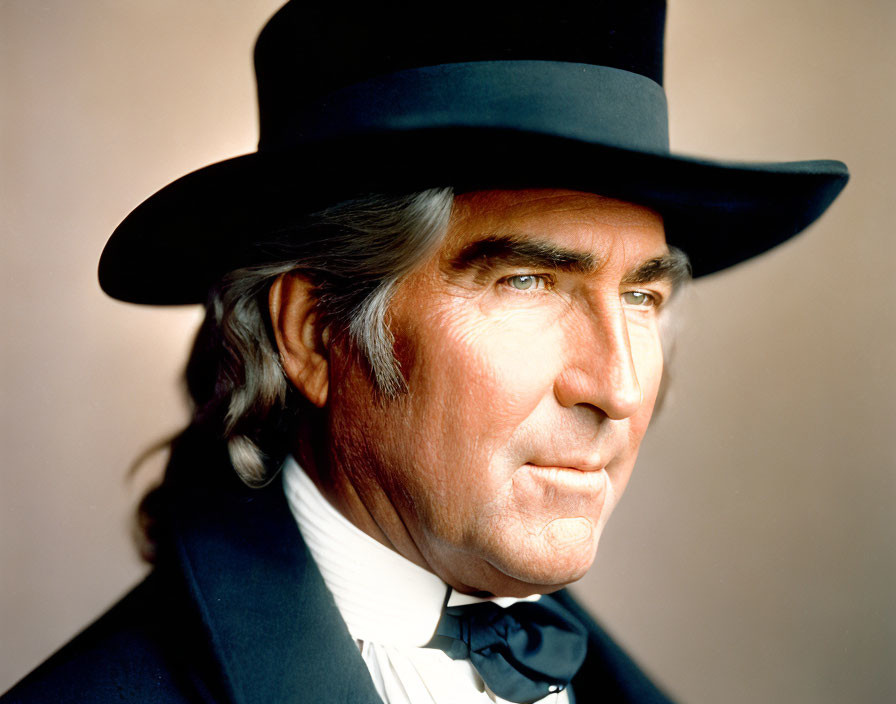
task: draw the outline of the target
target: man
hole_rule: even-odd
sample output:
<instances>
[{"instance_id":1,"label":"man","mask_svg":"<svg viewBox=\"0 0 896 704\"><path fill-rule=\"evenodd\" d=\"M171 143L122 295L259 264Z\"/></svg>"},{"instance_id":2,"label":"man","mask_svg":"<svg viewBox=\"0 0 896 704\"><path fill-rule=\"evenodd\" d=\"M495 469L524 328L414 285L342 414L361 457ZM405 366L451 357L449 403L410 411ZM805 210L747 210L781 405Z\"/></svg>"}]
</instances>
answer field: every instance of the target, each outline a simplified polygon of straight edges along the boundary
<instances>
[{"instance_id":1,"label":"man","mask_svg":"<svg viewBox=\"0 0 896 704\"><path fill-rule=\"evenodd\" d=\"M687 274L687 255L699 276L756 255L799 231L822 213L846 182L839 162L728 166L669 155L661 79L662 6L597 7L528 18L481 8L473 16L457 12L425 28L408 15L373 7L345 17L334 8L309 10L290 2L260 36L256 55L262 128L260 151L189 174L149 199L119 227L103 254L100 283L113 297L144 303L207 302L208 312L187 371L196 410L192 424L174 444L165 483L143 506L158 569L117 607L9 694L8 701L501 701L666 701L561 588L583 576L594 558L600 534L628 479L657 397L662 371L661 327L668 302ZM480 643L508 615L509 640Z\"/></svg>"}]
</instances>

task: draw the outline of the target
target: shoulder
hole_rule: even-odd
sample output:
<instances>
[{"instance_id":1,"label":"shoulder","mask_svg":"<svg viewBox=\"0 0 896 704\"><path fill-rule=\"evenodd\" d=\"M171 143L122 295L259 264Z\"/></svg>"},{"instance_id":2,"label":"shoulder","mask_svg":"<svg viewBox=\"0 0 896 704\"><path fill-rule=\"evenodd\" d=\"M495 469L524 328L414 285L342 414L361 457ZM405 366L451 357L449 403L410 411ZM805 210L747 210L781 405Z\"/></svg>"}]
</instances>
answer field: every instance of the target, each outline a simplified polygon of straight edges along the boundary
<instances>
[{"instance_id":1,"label":"shoulder","mask_svg":"<svg viewBox=\"0 0 896 704\"><path fill-rule=\"evenodd\" d=\"M660 690L633 660L566 590L562 590L549 596L570 611L588 630L588 651L585 662L572 684L578 701L600 701L606 704L673 704L666 694Z\"/></svg>"},{"instance_id":2,"label":"shoulder","mask_svg":"<svg viewBox=\"0 0 896 704\"><path fill-rule=\"evenodd\" d=\"M187 661L183 656L194 636L191 622L182 620L185 614L161 575L153 573L102 616L0 698L0 704L91 702L151 701L176 703L196 701L199 697L197 676L182 665Z\"/></svg>"}]
</instances>

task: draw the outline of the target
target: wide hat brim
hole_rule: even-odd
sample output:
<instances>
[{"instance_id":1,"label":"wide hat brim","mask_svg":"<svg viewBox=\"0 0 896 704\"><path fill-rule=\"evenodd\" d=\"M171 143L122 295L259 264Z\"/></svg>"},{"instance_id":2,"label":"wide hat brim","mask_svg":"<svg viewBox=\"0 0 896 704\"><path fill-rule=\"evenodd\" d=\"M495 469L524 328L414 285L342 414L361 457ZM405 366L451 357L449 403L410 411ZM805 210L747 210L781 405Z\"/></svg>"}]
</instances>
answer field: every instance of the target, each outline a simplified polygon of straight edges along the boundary
<instances>
[{"instance_id":1,"label":"wide hat brim","mask_svg":"<svg viewBox=\"0 0 896 704\"><path fill-rule=\"evenodd\" d=\"M689 254L695 277L710 274L762 253L802 231L823 213L849 180L847 168L841 161L823 160L774 163L738 163L636 151L552 135L495 129L446 129L442 128L326 141L297 150L252 153L207 166L174 181L139 205L112 234L99 263L99 280L104 291L116 299L138 303L175 304L205 302L209 288L228 270L265 262L264 250L256 244L299 223L302 215L365 193L400 193L448 185L457 191L487 189L562 188L600 194L652 207L664 216L668 242Z\"/></svg>"}]
</instances>

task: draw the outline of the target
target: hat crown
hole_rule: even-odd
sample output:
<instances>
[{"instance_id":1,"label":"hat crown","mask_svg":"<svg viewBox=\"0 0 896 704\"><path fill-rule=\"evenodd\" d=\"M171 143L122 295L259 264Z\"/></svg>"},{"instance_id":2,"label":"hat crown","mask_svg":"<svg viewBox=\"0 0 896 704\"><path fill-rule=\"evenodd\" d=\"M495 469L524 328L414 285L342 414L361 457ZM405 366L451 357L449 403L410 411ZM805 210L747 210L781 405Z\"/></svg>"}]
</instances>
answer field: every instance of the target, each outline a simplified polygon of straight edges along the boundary
<instances>
[{"instance_id":1,"label":"hat crown","mask_svg":"<svg viewBox=\"0 0 896 704\"><path fill-rule=\"evenodd\" d=\"M640 74L662 86L665 1L657 0L549 3L547 11L522 11L518 2L443 5L441 13L434 13L432 5L385 3L367 3L348 8L338 3L308 3L291 0L268 21L256 43L255 58L262 140L266 133L279 134L285 126L280 124L336 90L382 75L420 67L467 62L522 60L554 61L606 66Z\"/></svg>"}]
</instances>

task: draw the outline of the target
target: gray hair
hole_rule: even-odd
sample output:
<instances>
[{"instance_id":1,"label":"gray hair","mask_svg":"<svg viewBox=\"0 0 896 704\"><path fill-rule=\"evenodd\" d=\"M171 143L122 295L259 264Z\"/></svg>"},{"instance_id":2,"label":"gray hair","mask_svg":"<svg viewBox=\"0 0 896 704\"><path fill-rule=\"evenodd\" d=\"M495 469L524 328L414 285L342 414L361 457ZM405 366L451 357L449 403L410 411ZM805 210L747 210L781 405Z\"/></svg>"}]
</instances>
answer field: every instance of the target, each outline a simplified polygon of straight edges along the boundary
<instances>
[{"instance_id":1,"label":"gray hair","mask_svg":"<svg viewBox=\"0 0 896 704\"><path fill-rule=\"evenodd\" d=\"M264 436L272 415L285 412L289 388L270 329L266 294L274 280L283 273L299 272L312 282L322 324L346 335L367 363L375 388L389 398L401 393L405 382L393 353L393 337L386 323L387 310L394 292L403 279L437 249L446 233L454 195L449 187L400 196L375 195L349 201L308 216L300 226L280 232L258 247L269 263L231 271L210 294L206 317L187 370L188 385L196 407L196 418L213 414L221 424L230 459L239 476L248 484L261 484L269 478L265 460L270 459ZM210 361L216 373L214 379L208 378ZM194 383L190 375L203 377Z\"/></svg>"}]
</instances>

